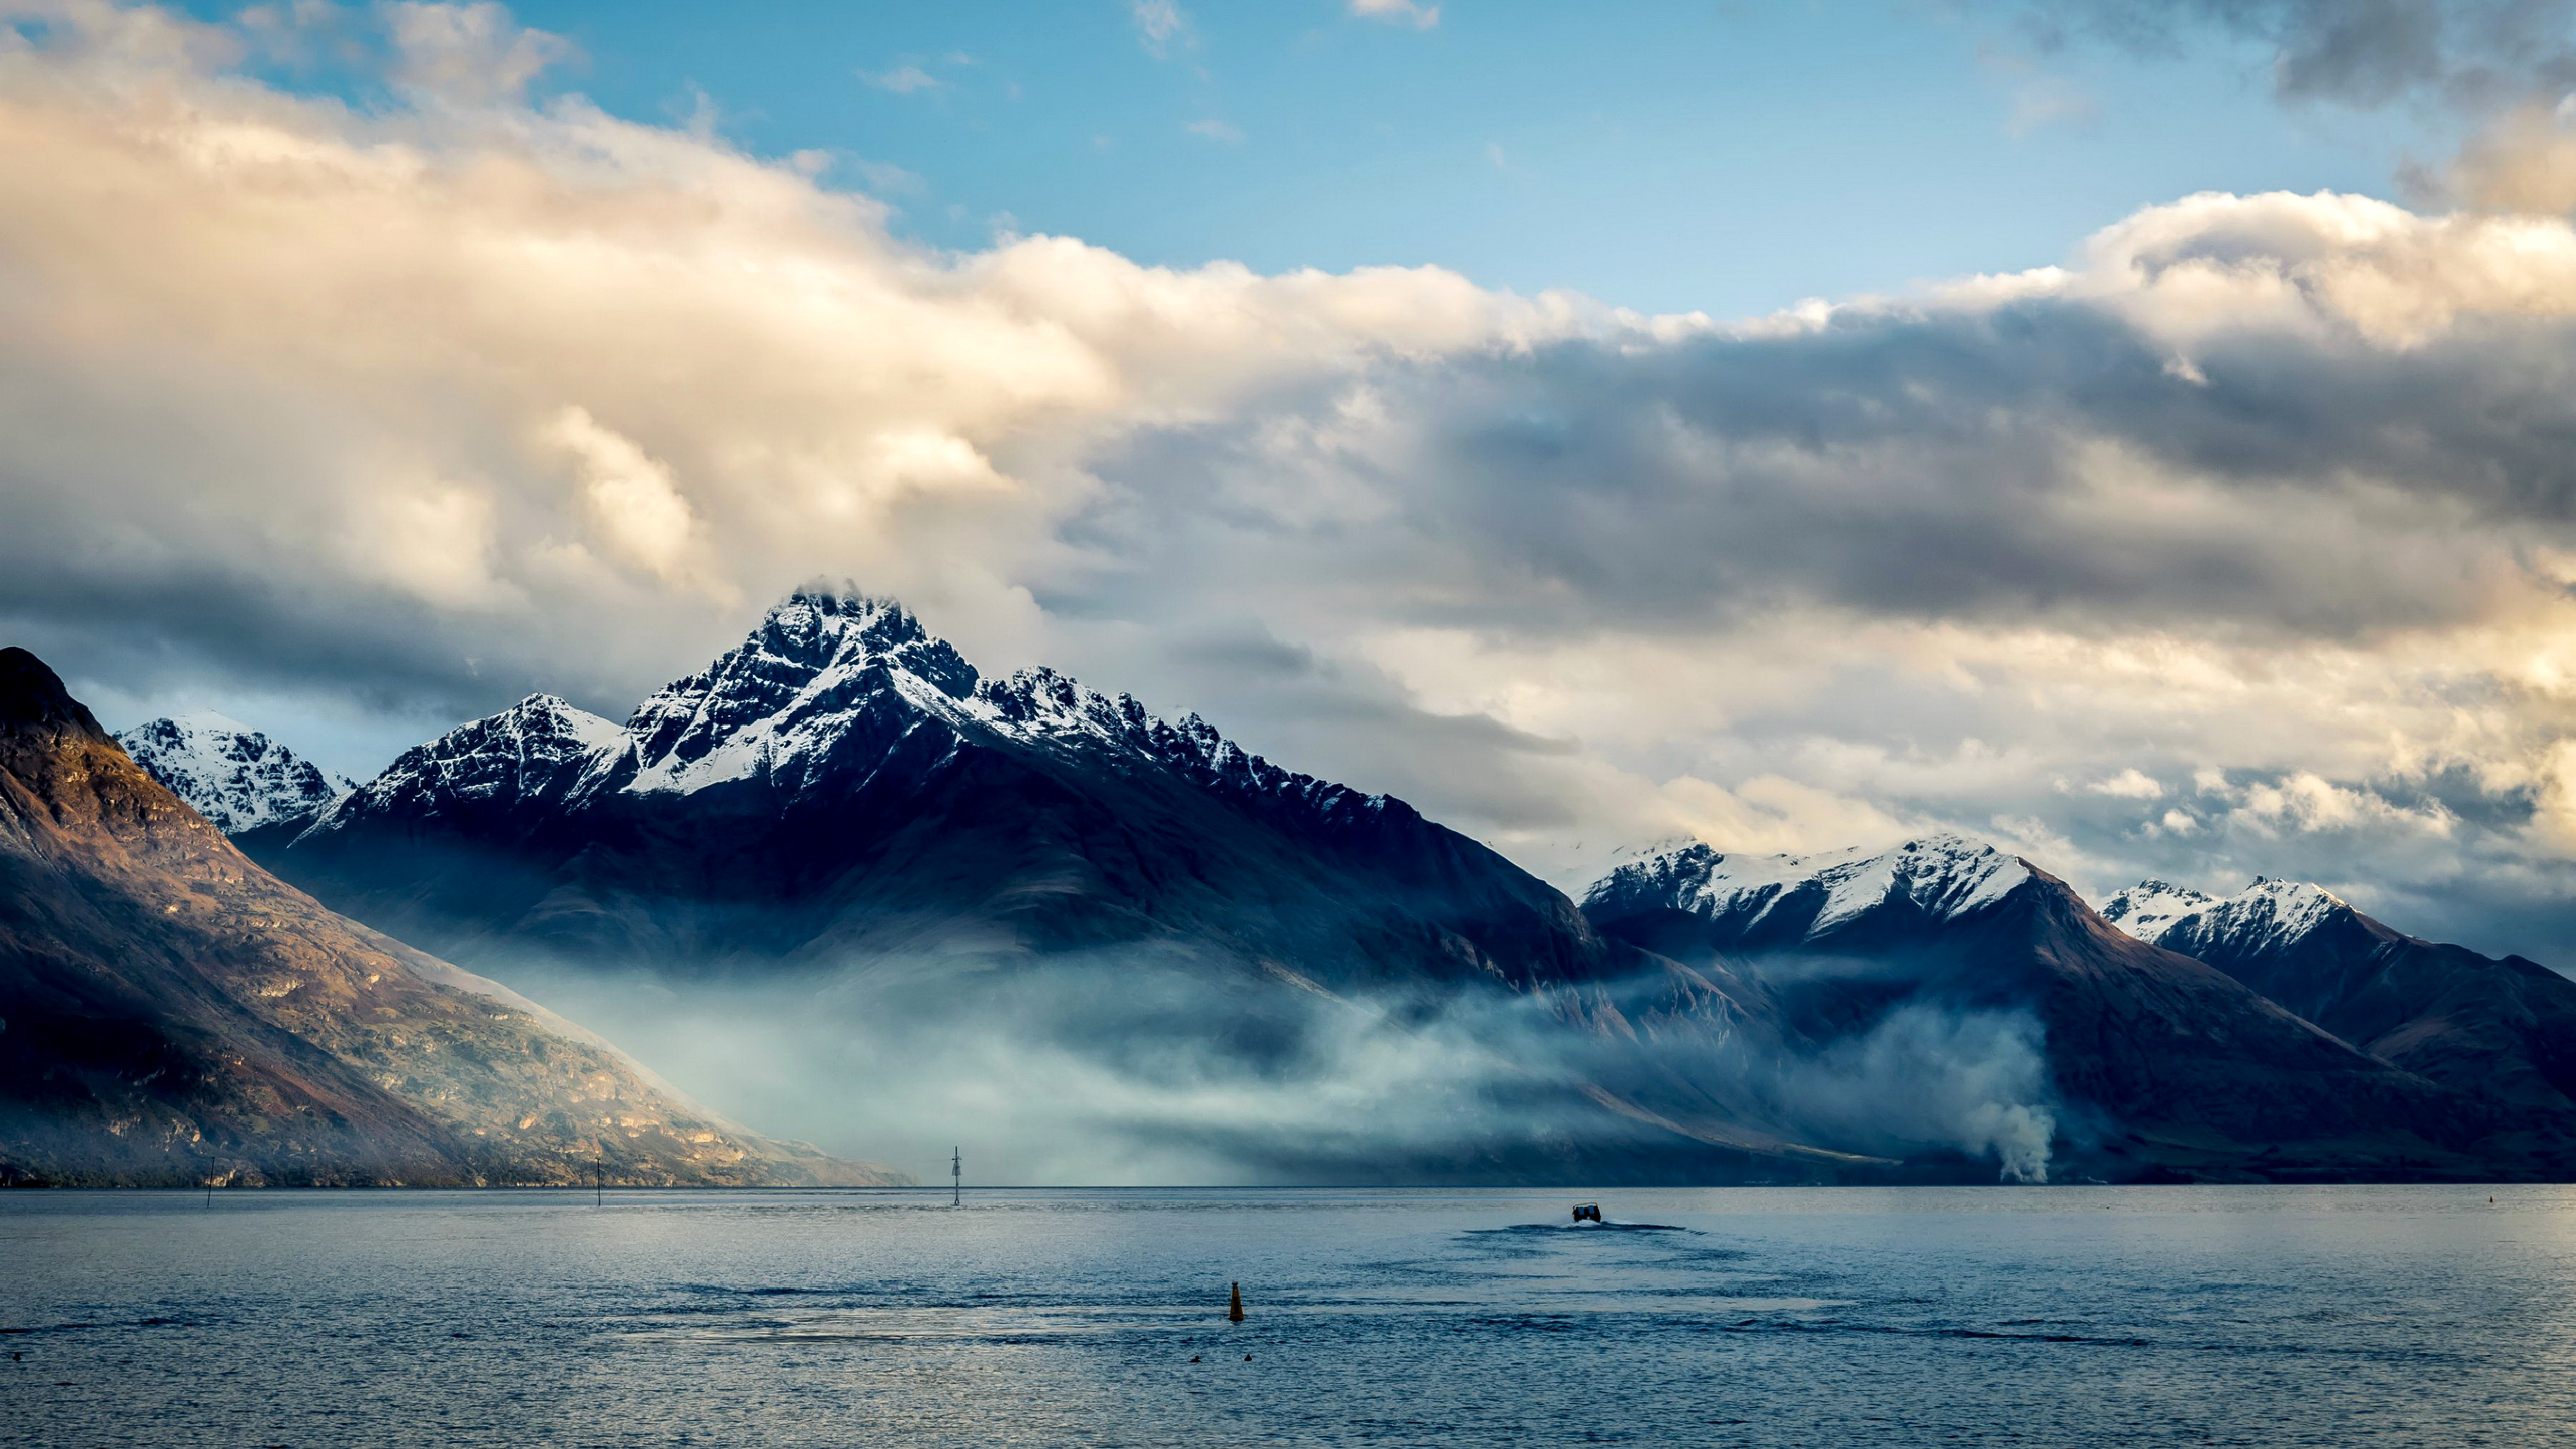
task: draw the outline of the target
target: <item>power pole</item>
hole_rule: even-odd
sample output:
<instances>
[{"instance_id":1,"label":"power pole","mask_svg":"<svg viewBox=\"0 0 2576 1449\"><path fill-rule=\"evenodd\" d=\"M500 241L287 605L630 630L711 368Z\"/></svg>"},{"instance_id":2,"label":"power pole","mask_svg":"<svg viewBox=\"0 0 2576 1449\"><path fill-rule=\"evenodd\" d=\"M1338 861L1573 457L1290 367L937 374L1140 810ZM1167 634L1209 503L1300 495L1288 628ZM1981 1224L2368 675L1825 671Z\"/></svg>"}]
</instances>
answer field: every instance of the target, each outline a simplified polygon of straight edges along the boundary
<instances>
[{"instance_id":1,"label":"power pole","mask_svg":"<svg viewBox=\"0 0 2576 1449\"><path fill-rule=\"evenodd\" d=\"M952 1206L962 1205L962 1149L953 1147L952 1152Z\"/></svg>"}]
</instances>

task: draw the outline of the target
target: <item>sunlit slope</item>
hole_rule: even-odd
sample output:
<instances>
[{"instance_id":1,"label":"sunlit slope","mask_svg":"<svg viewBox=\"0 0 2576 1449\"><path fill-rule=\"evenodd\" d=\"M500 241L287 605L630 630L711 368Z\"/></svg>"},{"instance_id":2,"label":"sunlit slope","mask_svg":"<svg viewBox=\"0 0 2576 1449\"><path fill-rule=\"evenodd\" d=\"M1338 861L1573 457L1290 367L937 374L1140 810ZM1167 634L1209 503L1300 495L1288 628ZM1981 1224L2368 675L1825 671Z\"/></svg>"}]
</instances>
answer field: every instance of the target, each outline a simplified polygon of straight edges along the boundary
<instances>
[{"instance_id":1,"label":"sunlit slope","mask_svg":"<svg viewBox=\"0 0 2576 1449\"><path fill-rule=\"evenodd\" d=\"M34 655L0 649L0 1177L13 1182L131 1185L225 1182L463 1185L589 1181L701 1185L886 1180L884 1171L753 1136L669 1095L609 1048L554 1025L496 988L345 921L269 875L133 763Z\"/></svg>"}]
</instances>

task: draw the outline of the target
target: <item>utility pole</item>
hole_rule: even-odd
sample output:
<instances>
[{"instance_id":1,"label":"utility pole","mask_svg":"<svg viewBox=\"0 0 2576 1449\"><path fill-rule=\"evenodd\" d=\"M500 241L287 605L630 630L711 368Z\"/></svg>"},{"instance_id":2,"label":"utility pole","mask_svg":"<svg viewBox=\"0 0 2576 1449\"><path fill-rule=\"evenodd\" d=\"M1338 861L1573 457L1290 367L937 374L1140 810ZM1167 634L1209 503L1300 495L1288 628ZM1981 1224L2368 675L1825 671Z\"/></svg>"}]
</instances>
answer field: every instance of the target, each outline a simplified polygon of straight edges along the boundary
<instances>
[{"instance_id":1,"label":"utility pole","mask_svg":"<svg viewBox=\"0 0 2576 1449\"><path fill-rule=\"evenodd\" d=\"M952 1206L962 1205L962 1149L953 1147L952 1152Z\"/></svg>"}]
</instances>

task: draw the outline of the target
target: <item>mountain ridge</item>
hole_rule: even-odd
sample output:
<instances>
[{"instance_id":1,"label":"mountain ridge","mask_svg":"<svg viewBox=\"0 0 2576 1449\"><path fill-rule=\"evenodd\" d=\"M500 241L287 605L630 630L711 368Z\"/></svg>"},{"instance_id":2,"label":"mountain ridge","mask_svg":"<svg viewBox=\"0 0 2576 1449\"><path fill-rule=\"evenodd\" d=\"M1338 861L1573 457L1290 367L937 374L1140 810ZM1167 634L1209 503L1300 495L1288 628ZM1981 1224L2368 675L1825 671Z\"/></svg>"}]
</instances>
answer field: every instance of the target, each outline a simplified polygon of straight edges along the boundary
<instances>
[{"instance_id":1,"label":"mountain ridge","mask_svg":"<svg viewBox=\"0 0 2576 1449\"><path fill-rule=\"evenodd\" d=\"M2225 898L2153 881L2123 890L2106 901L2105 918L2144 938L2202 959L2385 1059L2446 1083L2525 1107L2576 1112L2576 981L2520 956L2492 958L2459 946L2431 942L2389 927L2316 884L2257 878L2244 892Z\"/></svg>"},{"instance_id":2,"label":"mountain ridge","mask_svg":"<svg viewBox=\"0 0 2576 1449\"><path fill-rule=\"evenodd\" d=\"M1576 902L1400 801L1300 774L1241 750L1195 714L1173 721L1044 667L988 677L891 599L804 588L769 610L739 643L610 720L541 694L426 742L298 828L246 832L244 847L337 908L496 973L529 963L678 983L799 981L863 1014L999 1011L1071 961L1224 986L1218 1034L1259 1063L1298 1049L1264 1003L1279 986L1407 1022L1432 1020L1486 987L1529 1002L1566 1033L1532 1049L1584 1061L1563 1085L1649 1133L1624 1151L1674 1151L1657 1133L1811 1166L1961 1150L1820 1126L1795 1098L1817 1084L1806 1063L1899 1047L1939 1056L1965 1028L1997 1052L2047 1059L2021 1099L1968 1105L2034 1125L2051 1109L2088 1170L2126 1177L2455 1177L2497 1171L2507 1111L2371 1054L2209 963L2132 939L2030 862L1954 834L1805 858L1729 855L1696 843L1621 866ZM2567 1171L2576 1153L2557 1118L2524 1124L2530 1170Z\"/></svg>"},{"instance_id":3,"label":"mountain ridge","mask_svg":"<svg viewBox=\"0 0 2576 1449\"><path fill-rule=\"evenodd\" d=\"M2495 1112L2412 1071L2370 1054L2215 965L2122 933L2058 878L1982 843L1941 834L1874 855L1853 850L1809 857L1732 857L1700 844L1615 870L1585 893L1585 909L1605 932L1686 963L1728 958L1781 995L1791 1026L1818 1040L1850 1035L1906 1005L2028 1012L2044 1031L2053 1079L2068 1101L2098 1118L2097 1163L2127 1163L2126 1171L2200 1177L2473 1176L2501 1168L2562 1174L2576 1166L2576 1138L2558 1117L2536 1136L2513 1137Z\"/></svg>"},{"instance_id":4,"label":"mountain ridge","mask_svg":"<svg viewBox=\"0 0 2576 1449\"><path fill-rule=\"evenodd\" d=\"M770 612L742 645L650 696L610 735L602 719L550 702L536 732L504 726L534 699L417 747L296 832L249 835L246 845L290 875L447 940L474 940L477 929L536 935L550 947L613 952L666 944L722 952L727 924L663 931L657 919L624 936L604 918L627 910L647 883L686 896L693 881L654 867L663 821L784 820L792 833L819 811L884 805L886 838L922 828L938 789L961 790L1048 821L1051 831L1000 848L1028 856L1027 888L978 904L1049 942L1156 939L1175 921L1163 906L1134 914L1135 896L1192 895L1189 867L1170 875L1130 868L1181 845L1169 833L1187 828L1255 855L1273 883L1313 882L1317 854L1379 854L1378 895L1436 907L1457 888L1480 896L1469 919L1395 927L1417 938L1410 954L1533 981L1532 951L1552 970L1604 975L1603 949L1571 903L1478 843L1426 821L1409 806L1286 770L1235 746L1196 715L1172 722L1045 668L989 679L892 601L801 590ZM868 852L843 838L800 855L745 841L770 868L735 884L805 902L840 885L883 899L845 869ZM754 957L828 951L888 935L882 921L824 904L742 929ZM474 905L482 886L443 888L448 872L479 876L458 854L534 858L536 877L501 887L521 914L502 922ZM426 886L357 880L333 867L366 835L410 853ZM1148 841L1109 818L1170 820ZM1266 924L1241 946L1249 958L1272 955ZM918 917L921 894L886 901L891 916ZM880 851L869 866L903 871Z\"/></svg>"}]
</instances>

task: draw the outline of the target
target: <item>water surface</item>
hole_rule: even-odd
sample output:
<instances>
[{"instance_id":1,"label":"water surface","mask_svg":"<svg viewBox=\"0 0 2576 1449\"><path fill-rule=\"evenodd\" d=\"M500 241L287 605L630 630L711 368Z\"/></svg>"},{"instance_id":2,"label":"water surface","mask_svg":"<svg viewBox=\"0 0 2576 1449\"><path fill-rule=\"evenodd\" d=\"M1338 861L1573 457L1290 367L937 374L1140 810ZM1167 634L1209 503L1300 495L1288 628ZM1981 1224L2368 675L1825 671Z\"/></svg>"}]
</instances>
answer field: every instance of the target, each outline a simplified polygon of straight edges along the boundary
<instances>
[{"instance_id":1,"label":"water surface","mask_svg":"<svg viewBox=\"0 0 2576 1449\"><path fill-rule=\"evenodd\" d=\"M1570 1226L1566 1191L970 1191L961 1209L937 1193L552 1193L379 1193L15 1194L0 1197L0 1385L13 1440L42 1446L1612 1444L1681 1445L2541 1445L2576 1435L2576 1189L2432 1187L1616 1191L1597 1194L1612 1223ZM1231 1281L1242 1282L1248 1321L1223 1320Z\"/></svg>"}]
</instances>

